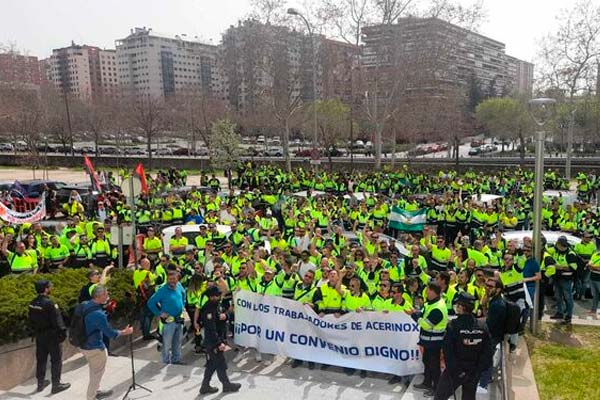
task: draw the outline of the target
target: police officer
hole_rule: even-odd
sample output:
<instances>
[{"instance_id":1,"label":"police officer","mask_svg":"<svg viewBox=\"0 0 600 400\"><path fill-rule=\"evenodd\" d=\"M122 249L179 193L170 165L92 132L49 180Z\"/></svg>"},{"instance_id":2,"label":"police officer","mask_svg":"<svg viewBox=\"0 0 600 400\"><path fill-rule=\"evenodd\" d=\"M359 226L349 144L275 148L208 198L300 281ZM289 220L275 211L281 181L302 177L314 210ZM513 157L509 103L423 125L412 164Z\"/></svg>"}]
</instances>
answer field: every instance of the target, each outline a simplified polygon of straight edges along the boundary
<instances>
[{"instance_id":1,"label":"police officer","mask_svg":"<svg viewBox=\"0 0 600 400\"><path fill-rule=\"evenodd\" d=\"M226 372L227 367L224 353L227 349L224 339L226 331L227 318L226 314L221 312L219 306L221 293L218 287L214 286L207 289L205 293L209 300L200 310L200 320L205 332L203 345L205 345L207 361L203 381L200 390L200 394L218 393L218 389L210 386L210 381L215 371L223 386L223 392L238 392L242 384L230 382Z\"/></svg>"},{"instance_id":2,"label":"police officer","mask_svg":"<svg viewBox=\"0 0 600 400\"><path fill-rule=\"evenodd\" d=\"M433 396L437 386L440 376L440 366L441 352L444 336L448 322L448 310L445 300L441 297L442 289L438 283L430 282L427 286L426 293L427 301L424 305L422 312L414 310L405 311L416 321L420 328L419 341L419 345L423 347L423 354L422 359L424 366L424 378L422 383L413 386L419 390L425 390L424 396L429 397Z\"/></svg>"},{"instance_id":3,"label":"police officer","mask_svg":"<svg viewBox=\"0 0 600 400\"><path fill-rule=\"evenodd\" d=\"M50 355L51 361L52 386L51 393L55 394L66 390L70 387L70 383L61 383L62 353L60 344L65 340L67 331L60 311L58 307L49 297L52 287L51 283L47 280L38 280L35 284L35 289L38 295L29 305L29 319L32 327L35 333L36 341L36 356L37 364L36 368L37 386L37 392L41 392L49 383L45 378L48 355Z\"/></svg>"},{"instance_id":4,"label":"police officer","mask_svg":"<svg viewBox=\"0 0 600 400\"><path fill-rule=\"evenodd\" d=\"M457 318L449 323L444 338L443 347L446 363L446 368L442 374L436 389L434 400L446 400L455 392L458 387L462 385L462 400L475 400L477 384L481 373L492 364L493 351L489 333L485 323L476 319L472 314L475 304L476 298L467 292L462 292L457 295L457 300L454 306Z\"/></svg>"}]
</instances>

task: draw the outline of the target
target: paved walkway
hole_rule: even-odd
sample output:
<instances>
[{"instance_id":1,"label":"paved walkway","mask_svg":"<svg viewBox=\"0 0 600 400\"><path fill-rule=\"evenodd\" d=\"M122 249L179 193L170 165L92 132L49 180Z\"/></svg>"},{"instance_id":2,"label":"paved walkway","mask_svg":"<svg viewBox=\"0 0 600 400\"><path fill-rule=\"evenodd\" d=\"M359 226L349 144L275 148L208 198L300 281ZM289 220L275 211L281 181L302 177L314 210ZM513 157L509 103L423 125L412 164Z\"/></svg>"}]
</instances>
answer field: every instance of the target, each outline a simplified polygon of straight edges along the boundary
<instances>
[{"instance_id":1,"label":"paved walkway","mask_svg":"<svg viewBox=\"0 0 600 400\"><path fill-rule=\"evenodd\" d=\"M318 368L311 371L304 367L292 369L289 364L289 360L283 357L263 356L263 362L257 363L254 359L254 352L247 351L240 354L238 363L231 362L236 353L228 354L230 379L243 384L242 389L239 393L227 394L226 398L251 400L342 399L397 400L406 389L401 385L390 386L387 382L388 376L381 374L371 374L364 380L357 375L348 376L339 368L332 367L324 371ZM189 364L184 366L164 365L159 362L160 354L156 351L156 347L145 342L137 342L135 353L136 376L137 382L151 389L153 393L148 393L141 389L134 391L128 398L133 399L194 399L199 398L218 399L226 397L219 393L211 396L199 396L198 392L204 370L204 356L198 356L191 351L189 344L184 347L184 361ZM116 357L110 357L101 388L115 390L110 399L122 399L131 382L131 364L127 349L122 349ZM88 380L88 367L83 357L78 355L66 362L63 374L63 381L73 384L69 390L51 397L54 400L84 399ZM35 380L32 379L8 392L0 392L0 400L17 399L44 399L50 396L49 387L40 394L35 393ZM212 385L221 388L216 376L212 379Z\"/></svg>"}]
</instances>

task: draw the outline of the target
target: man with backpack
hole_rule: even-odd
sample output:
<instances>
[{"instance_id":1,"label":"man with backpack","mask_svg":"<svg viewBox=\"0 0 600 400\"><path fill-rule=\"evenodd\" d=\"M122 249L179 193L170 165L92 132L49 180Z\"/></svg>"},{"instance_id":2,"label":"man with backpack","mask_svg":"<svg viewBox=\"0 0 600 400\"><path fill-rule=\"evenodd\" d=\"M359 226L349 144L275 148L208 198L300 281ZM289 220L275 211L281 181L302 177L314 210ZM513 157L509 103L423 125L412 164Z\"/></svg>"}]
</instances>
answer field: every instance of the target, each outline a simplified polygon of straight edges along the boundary
<instances>
[{"instance_id":1,"label":"man with backpack","mask_svg":"<svg viewBox=\"0 0 600 400\"><path fill-rule=\"evenodd\" d=\"M503 340L506 332L507 310L507 304L502 295L504 286L500 280L491 278L486 281L486 296L488 300L487 309L486 325L490 334L492 347L494 350ZM493 365L481 373L479 385L477 389L477 393L484 394L488 393L488 386L492 379Z\"/></svg>"},{"instance_id":2,"label":"man with backpack","mask_svg":"<svg viewBox=\"0 0 600 400\"><path fill-rule=\"evenodd\" d=\"M115 339L119 336L125 336L133 333L133 329L130 325L120 331L113 328L109 325L107 317L102 308L102 306L108 302L109 296L107 289L102 285L96 285L92 291L92 297L91 301L80 304L76 309L71 325L69 334L71 343L75 346L80 348L85 357L88 362L90 370L90 379L87 391L87 400L102 399L112 395L112 391L99 391L100 382L105 370L108 355L106 347L103 341L103 334L111 339Z\"/></svg>"},{"instance_id":3,"label":"man with backpack","mask_svg":"<svg viewBox=\"0 0 600 400\"><path fill-rule=\"evenodd\" d=\"M515 262L514 255L508 252L503 255L503 267L500 273L500 279L504 287L505 298L508 302L516 304L520 309L520 328L515 332L510 332L510 351L515 352L518 343L519 335L518 337L519 330L523 329L522 323L523 317L527 309L525 290L524 286L523 269L518 266Z\"/></svg>"}]
</instances>

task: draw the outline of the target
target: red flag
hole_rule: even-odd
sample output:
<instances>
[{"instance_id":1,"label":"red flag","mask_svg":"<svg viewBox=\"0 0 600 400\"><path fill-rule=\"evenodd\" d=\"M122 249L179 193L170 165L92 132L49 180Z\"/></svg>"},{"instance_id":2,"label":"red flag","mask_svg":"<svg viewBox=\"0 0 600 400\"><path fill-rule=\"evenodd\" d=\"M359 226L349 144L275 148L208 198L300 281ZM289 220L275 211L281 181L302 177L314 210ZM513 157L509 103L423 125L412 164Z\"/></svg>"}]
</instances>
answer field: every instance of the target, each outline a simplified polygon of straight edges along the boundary
<instances>
[{"instance_id":1,"label":"red flag","mask_svg":"<svg viewBox=\"0 0 600 400\"><path fill-rule=\"evenodd\" d=\"M84 156L84 163L88 173L90 176L92 185L92 189L96 191L101 193L102 191L102 187L98 177L95 171L92 163L88 156Z\"/></svg>"},{"instance_id":2,"label":"red flag","mask_svg":"<svg viewBox=\"0 0 600 400\"><path fill-rule=\"evenodd\" d=\"M135 172L139 177L141 181L142 188L142 192L145 194L149 194L149 189L146 178L144 169L142 163L139 163L136 168Z\"/></svg>"}]
</instances>

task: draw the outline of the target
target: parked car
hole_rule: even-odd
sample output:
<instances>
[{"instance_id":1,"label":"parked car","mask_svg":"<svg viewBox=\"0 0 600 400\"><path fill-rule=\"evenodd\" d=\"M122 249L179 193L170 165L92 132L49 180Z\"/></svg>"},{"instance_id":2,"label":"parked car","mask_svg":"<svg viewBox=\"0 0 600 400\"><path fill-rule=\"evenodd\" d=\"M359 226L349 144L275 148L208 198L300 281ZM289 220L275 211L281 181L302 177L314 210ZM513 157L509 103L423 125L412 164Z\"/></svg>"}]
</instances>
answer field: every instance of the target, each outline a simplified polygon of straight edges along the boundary
<instances>
[{"instance_id":1,"label":"parked car","mask_svg":"<svg viewBox=\"0 0 600 400\"><path fill-rule=\"evenodd\" d=\"M0 152L14 152L14 148L12 144L8 143L0 143Z\"/></svg>"},{"instance_id":2,"label":"parked car","mask_svg":"<svg viewBox=\"0 0 600 400\"><path fill-rule=\"evenodd\" d=\"M267 157L279 157L283 156L283 148L279 147L273 147L266 150L265 149L264 155Z\"/></svg>"},{"instance_id":3,"label":"parked car","mask_svg":"<svg viewBox=\"0 0 600 400\"><path fill-rule=\"evenodd\" d=\"M327 156L334 157L343 157L344 155L344 153L335 147L333 147L327 150L325 155Z\"/></svg>"},{"instance_id":4,"label":"parked car","mask_svg":"<svg viewBox=\"0 0 600 400\"><path fill-rule=\"evenodd\" d=\"M69 200L72 191L76 191L80 196L82 200L82 204L87 207L88 204L90 204L90 200L95 200L100 193L92 191L91 185L88 183L84 183L82 184L77 184L67 185L60 187L57 191L57 200L59 204L66 204ZM90 195L92 198L90 199Z\"/></svg>"},{"instance_id":5,"label":"parked car","mask_svg":"<svg viewBox=\"0 0 600 400\"><path fill-rule=\"evenodd\" d=\"M28 146L26 142L24 141L17 141L16 146L16 150L22 152L23 152L28 150Z\"/></svg>"},{"instance_id":6,"label":"parked car","mask_svg":"<svg viewBox=\"0 0 600 400\"><path fill-rule=\"evenodd\" d=\"M473 139L470 144L470 147L473 148L477 148L483 145L483 141L478 139Z\"/></svg>"},{"instance_id":7,"label":"parked car","mask_svg":"<svg viewBox=\"0 0 600 400\"><path fill-rule=\"evenodd\" d=\"M296 157L311 157L312 153L312 150L310 149L304 149L296 151L295 156Z\"/></svg>"},{"instance_id":8,"label":"parked car","mask_svg":"<svg viewBox=\"0 0 600 400\"><path fill-rule=\"evenodd\" d=\"M100 148L100 153L103 155L115 155L120 154L120 152L118 148L114 146L104 146Z\"/></svg>"},{"instance_id":9,"label":"parked car","mask_svg":"<svg viewBox=\"0 0 600 400\"><path fill-rule=\"evenodd\" d=\"M490 153L498 150L498 147L495 145L490 144L483 146L482 151L485 153Z\"/></svg>"},{"instance_id":10,"label":"parked car","mask_svg":"<svg viewBox=\"0 0 600 400\"><path fill-rule=\"evenodd\" d=\"M159 148L154 151L154 153L155 155L160 156L166 156L173 155L173 150L169 148Z\"/></svg>"},{"instance_id":11,"label":"parked car","mask_svg":"<svg viewBox=\"0 0 600 400\"><path fill-rule=\"evenodd\" d=\"M142 148L136 147L129 147L124 150L124 154L127 155L144 155L146 154L146 150Z\"/></svg>"},{"instance_id":12,"label":"parked car","mask_svg":"<svg viewBox=\"0 0 600 400\"><path fill-rule=\"evenodd\" d=\"M474 147L476 148L471 148L468 153L468 155L473 156L479 155L483 152L482 151L481 147Z\"/></svg>"},{"instance_id":13,"label":"parked car","mask_svg":"<svg viewBox=\"0 0 600 400\"><path fill-rule=\"evenodd\" d=\"M190 153L189 149L185 148L176 148L172 150L172 154L174 155L189 156L190 154Z\"/></svg>"},{"instance_id":14,"label":"parked car","mask_svg":"<svg viewBox=\"0 0 600 400\"><path fill-rule=\"evenodd\" d=\"M46 180L25 180L23 181L19 181L20 186L24 189L26 197L35 198L40 197L43 192L44 185L47 185L49 189L54 190L58 193L59 190L64 187L67 186L66 183L60 181Z\"/></svg>"},{"instance_id":15,"label":"parked car","mask_svg":"<svg viewBox=\"0 0 600 400\"><path fill-rule=\"evenodd\" d=\"M209 150L205 147L197 147L194 153L194 155L199 156L209 156Z\"/></svg>"},{"instance_id":16,"label":"parked car","mask_svg":"<svg viewBox=\"0 0 600 400\"><path fill-rule=\"evenodd\" d=\"M84 154L94 154L96 150L95 147L96 146L83 146L81 149L81 153Z\"/></svg>"}]
</instances>

